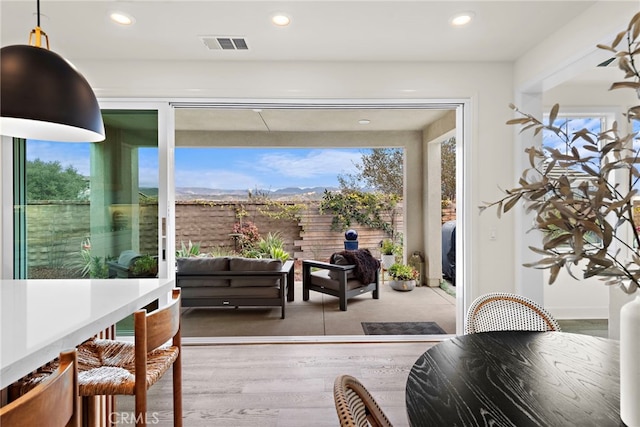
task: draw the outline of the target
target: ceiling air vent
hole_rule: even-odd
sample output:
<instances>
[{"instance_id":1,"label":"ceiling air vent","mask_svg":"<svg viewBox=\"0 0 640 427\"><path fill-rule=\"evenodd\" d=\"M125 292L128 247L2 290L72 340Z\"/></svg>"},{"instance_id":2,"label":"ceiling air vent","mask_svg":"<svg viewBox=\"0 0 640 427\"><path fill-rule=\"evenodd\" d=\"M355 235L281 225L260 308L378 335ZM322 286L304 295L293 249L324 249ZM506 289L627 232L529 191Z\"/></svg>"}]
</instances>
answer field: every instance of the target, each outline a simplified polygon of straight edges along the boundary
<instances>
[{"instance_id":1,"label":"ceiling air vent","mask_svg":"<svg viewBox=\"0 0 640 427\"><path fill-rule=\"evenodd\" d=\"M201 36L200 38L207 47L212 50L248 50L248 46L246 42L245 38L241 37L219 36Z\"/></svg>"}]
</instances>

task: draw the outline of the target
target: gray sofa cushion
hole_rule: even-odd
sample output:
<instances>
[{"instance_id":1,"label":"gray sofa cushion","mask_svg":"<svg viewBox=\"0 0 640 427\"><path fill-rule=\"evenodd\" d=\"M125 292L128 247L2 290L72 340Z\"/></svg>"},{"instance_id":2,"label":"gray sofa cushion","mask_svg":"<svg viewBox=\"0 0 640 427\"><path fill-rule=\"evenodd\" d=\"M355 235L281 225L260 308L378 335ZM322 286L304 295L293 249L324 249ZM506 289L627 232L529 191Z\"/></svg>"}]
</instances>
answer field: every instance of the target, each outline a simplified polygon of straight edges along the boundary
<instances>
[{"instance_id":1,"label":"gray sofa cushion","mask_svg":"<svg viewBox=\"0 0 640 427\"><path fill-rule=\"evenodd\" d=\"M319 270L311 273L311 282L313 285L320 286L337 291L339 290L339 281L331 278L329 274L331 272L327 270ZM352 290L364 286L359 280L355 279L348 279L346 285L347 290Z\"/></svg>"},{"instance_id":2,"label":"gray sofa cushion","mask_svg":"<svg viewBox=\"0 0 640 427\"><path fill-rule=\"evenodd\" d=\"M333 264L338 265L350 265L346 258L339 254L333 254ZM328 276L333 280L338 280L342 272L329 270ZM354 271L352 270L347 273L347 280L355 278Z\"/></svg>"},{"instance_id":3,"label":"gray sofa cushion","mask_svg":"<svg viewBox=\"0 0 640 427\"><path fill-rule=\"evenodd\" d=\"M279 271L282 267L282 261L275 259L260 259L238 258L230 258L229 263L230 271L243 271L247 272L254 271ZM268 286L278 286L280 283L280 279L276 277L272 278L253 278L237 278L231 279L230 283L231 287L245 287Z\"/></svg>"},{"instance_id":4,"label":"gray sofa cushion","mask_svg":"<svg viewBox=\"0 0 640 427\"><path fill-rule=\"evenodd\" d=\"M184 273L205 274L214 271L229 271L229 258L225 257L191 257L187 258L177 258L177 272ZM207 278L205 279L193 279L183 280L179 283L181 288L194 287L229 287L229 280L225 279Z\"/></svg>"}]
</instances>

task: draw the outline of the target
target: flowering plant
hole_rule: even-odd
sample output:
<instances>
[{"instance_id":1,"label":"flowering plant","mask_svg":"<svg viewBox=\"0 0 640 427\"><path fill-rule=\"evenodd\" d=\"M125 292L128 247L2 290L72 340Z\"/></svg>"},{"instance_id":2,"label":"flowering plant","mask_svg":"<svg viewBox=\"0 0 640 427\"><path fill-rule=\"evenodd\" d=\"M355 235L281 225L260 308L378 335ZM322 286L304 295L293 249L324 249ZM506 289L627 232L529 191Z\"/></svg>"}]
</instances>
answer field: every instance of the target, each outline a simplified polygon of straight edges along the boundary
<instances>
[{"instance_id":1,"label":"flowering plant","mask_svg":"<svg viewBox=\"0 0 640 427\"><path fill-rule=\"evenodd\" d=\"M235 223L233 227L233 233L238 236L238 241L241 250L248 250L253 248L257 244L260 239L260 235L257 227L254 223L250 221L243 222L245 223L239 222Z\"/></svg>"},{"instance_id":2,"label":"flowering plant","mask_svg":"<svg viewBox=\"0 0 640 427\"><path fill-rule=\"evenodd\" d=\"M560 109L557 104L552 107L547 124L511 105L517 116L506 124L521 126L521 132L532 129L535 136L544 130L554 133L567 146L565 151L544 144L540 147L530 147L525 150L529 157L529 167L523 171L517 187L505 191L506 195L498 201L483 204L480 210L496 205L498 213L507 212L522 201L527 211L535 214L533 228L545 232L541 248L529 248L542 257L538 260L525 266L550 270L550 284L554 282L561 268L565 267L573 278L570 267L586 259L582 277L600 276L609 285L618 285L628 293L634 292L640 284L640 218L634 215L633 203L640 183L640 150L633 148L634 133L622 135L615 121L610 129L596 133L587 129L570 132L555 123ZM640 75L633 58L640 52L640 12L631 19L626 30L618 34L610 46L602 45L598 47L612 52L620 69L625 72L624 81L613 83L610 89L626 88L635 90L640 96ZM628 121L640 120L640 104L629 109L625 115ZM626 172L625 183L619 181L620 172Z\"/></svg>"}]
</instances>

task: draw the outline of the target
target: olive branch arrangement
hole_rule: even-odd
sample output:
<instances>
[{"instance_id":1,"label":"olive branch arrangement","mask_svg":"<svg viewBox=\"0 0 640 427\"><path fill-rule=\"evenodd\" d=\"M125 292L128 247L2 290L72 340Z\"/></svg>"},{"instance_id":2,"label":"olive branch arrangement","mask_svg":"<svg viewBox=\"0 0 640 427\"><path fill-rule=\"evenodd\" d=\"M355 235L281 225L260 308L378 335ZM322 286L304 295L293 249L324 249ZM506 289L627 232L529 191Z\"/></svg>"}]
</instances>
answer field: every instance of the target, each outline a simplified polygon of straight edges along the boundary
<instances>
[{"instance_id":1,"label":"olive branch arrangement","mask_svg":"<svg viewBox=\"0 0 640 427\"><path fill-rule=\"evenodd\" d=\"M534 137L544 130L554 133L567 147L566 152L550 146L526 148L530 165L523 171L517 187L504 191L505 197L493 202L484 202L480 208L481 212L490 207L496 207L499 215L509 211L522 201L527 213L535 213L533 228L544 232L541 248L529 247L541 258L524 266L550 270L550 285L564 266L573 278L578 279L570 269L585 259L583 278L598 276L609 285L619 285L626 293L633 293L640 285L640 231L633 214L633 199L637 192L633 187L640 179L640 153L632 147L634 133L622 135L615 121L610 129L595 133L586 129L570 132L555 124L560 109L558 103L551 108L547 124L511 105L517 116L506 124L521 126L520 132L533 131ZM624 81L612 83L610 89L633 89L640 95L640 76L634 60L640 52L640 12L630 20L626 30L619 33L610 46L602 45L596 47L613 52L619 68L625 73ZM624 116L630 121L640 119L640 104L628 109ZM614 175L621 175L619 171L626 171L626 185L621 185Z\"/></svg>"}]
</instances>

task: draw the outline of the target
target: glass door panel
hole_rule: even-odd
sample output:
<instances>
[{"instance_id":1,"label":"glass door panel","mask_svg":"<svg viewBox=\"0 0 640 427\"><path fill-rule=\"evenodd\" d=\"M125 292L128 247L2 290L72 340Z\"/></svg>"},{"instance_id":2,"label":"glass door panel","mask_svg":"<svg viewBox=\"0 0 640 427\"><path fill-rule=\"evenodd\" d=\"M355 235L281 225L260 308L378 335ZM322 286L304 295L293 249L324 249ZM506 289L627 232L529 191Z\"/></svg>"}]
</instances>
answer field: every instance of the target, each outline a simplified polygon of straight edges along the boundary
<instances>
[{"instance_id":1,"label":"glass door panel","mask_svg":"<svg viewBox=\"0 0 640 427\"><path fill-rule=\"evenodd\" d=\"M24 216L26 227L26 239L16 256L26 258L26 278L54 279L59 278L101 278L130 276L117 267L119 258L133 260L134 256L128 258L122 254L148 255L157 259L158 249L158 130L157 111L107 110L103 112L107 138L101 143L66 143L30 140L25 141L24 182L26 190Z\"/></svg>"},{"instance_id":2,"label":"glass door panel","mask_svg":"<svg viewBox=\"0 0 640 427\"><path fill-rule=\"evenodd\" d=\"M102 110L106 133L105 141L98 143L66 143L30 140L16 140L14 152L14 180L27 190L15 197L16 224L21 224L20 233L14 232L17 244L13 255L23 267L14 271L14 277L46 279L75 278L156 277L158 260L158 184L159 180L158 125L158 112L154 110L115 110ZM137 269L134 261L147 255L151 269ZM132 329L129 319L118 325L118 333L122 335L124 329Z\"/></svg>"}]
</instances>

